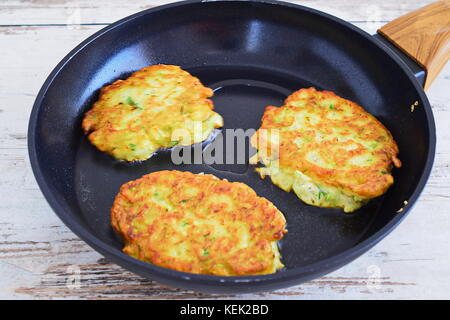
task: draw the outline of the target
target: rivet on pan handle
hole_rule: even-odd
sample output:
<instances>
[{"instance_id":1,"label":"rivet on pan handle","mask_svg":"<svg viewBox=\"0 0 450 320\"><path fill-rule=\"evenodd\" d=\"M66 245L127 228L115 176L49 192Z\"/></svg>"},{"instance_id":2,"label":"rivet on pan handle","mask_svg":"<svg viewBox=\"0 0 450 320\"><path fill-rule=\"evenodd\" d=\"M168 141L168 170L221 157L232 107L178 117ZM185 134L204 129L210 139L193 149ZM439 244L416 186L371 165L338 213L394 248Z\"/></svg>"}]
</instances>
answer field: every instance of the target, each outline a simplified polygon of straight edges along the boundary
<instances>
[{"instance_id":1,"label":"rivet on pan handle","mask_svg":"<svg viewBox=\"0 0 450 320\"><path fill-rule=\"evenodd\" d=\"M441 0L412 12L392 21L380 28L377 32L386 38L396 46L412 58L425 69L426 75L424 87L426 91L450 58L450 0Z\"/></svg>"}]
</instances>

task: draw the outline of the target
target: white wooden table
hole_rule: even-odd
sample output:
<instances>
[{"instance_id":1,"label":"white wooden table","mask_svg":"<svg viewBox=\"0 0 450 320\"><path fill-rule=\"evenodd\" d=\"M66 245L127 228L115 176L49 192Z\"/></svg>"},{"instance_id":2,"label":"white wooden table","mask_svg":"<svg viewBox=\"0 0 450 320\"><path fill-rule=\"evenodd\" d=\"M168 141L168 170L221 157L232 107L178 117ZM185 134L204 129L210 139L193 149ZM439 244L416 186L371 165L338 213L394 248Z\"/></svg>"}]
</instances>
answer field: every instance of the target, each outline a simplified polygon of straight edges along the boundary
<instances>
[{"instance_id":1,"label":"white wooden table","mask_svg":"<svg viewBox=\"0 0 450 320\"><path fill-rule=\"evenodd\" d=\"M84 39L108 24L133 13L169 1L161 0L139 0L127 1L117 0L77 1L55 0L1 0L0 5L0 243L0 298L130 299L184 298L291 299L369 299L450 298L450 64L447 65L428 92L436 120L438 145L434 168L424 192L407 219L390 235L373 249L352 263L329 275L302 285L268 293L241 295L210 295L172 288L139 277L106 260L74 235L54 214L43 197L34 179L27 155L27 124L33 102L40 87L51 70L67 52ZM342 18L371 33L388 21L431 2L420 0L333 0L305 0L295 2L324 11Z\"/></svg>"}]
</instances>

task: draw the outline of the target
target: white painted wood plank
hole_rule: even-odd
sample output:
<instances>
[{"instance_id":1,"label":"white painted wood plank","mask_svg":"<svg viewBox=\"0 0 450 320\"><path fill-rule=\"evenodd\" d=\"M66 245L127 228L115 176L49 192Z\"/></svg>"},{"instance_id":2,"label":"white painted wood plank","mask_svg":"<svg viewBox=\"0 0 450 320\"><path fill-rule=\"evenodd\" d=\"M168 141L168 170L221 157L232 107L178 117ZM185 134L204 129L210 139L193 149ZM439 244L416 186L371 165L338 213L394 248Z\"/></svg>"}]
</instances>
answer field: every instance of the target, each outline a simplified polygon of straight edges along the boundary
<instances>
[{"instance_id":1,"label":"white painted wood plank","mask_svg":"<svg viewBox=\"0 0 450 320\"><path fill-rule=\"evenodd\" d=\"M450 241L447 235L450 225L448 210L450 206L450 114L450 65L446 67L428 93L436 117L438 142L436 162L428 184L420 199L406 220L389 236L373 249L352 263L327 276L302 285L270 293L246 295L207 295L163 286L130 273L104 259L80 240L58 220L47 204L37 186L30 168L26 148L26 136L28 116L36 94L49 72L66 53L86 37L98 30L102 26L83 26L78 29L69 29L65 27L0 27L0 69L5 76L0 78L0 271L0 298L85 298L89 299L108 298L137 298L141 299L174 298L288 299L295 298L307 299L398 298L450 298ZM80 288L67 288L71 274L68 268L71 264L80 268ZM375 267L379 267L380 283L374 287L367 286ZM370 24L356 23L360 28L370 29ZM52 8L64 2L53 1ZM19 5L19 1L5 1L11 4ZM40 1L33 1L34 6L40 6Z\"/></svg>"},{"instance_id":2,"label":"white painted wood plank","mask_svg":"<svg viewBox=\"0 0 450 320\"><path fill-rule=\"evenodd\" d=\"M174 1L160 0L136 0L132 1L102 0L79 0L75 1L65 0L3 0L0 4L0 25L34 24L77 24L110 23L122 18L140 11L160 5L169 3ZM433 2L432 0L380 0L376 1L366 0L355 1L341 0L301 0L291 2L326 12L349 21L389 21L412 10Z\"/></svg>"}]
</instances>

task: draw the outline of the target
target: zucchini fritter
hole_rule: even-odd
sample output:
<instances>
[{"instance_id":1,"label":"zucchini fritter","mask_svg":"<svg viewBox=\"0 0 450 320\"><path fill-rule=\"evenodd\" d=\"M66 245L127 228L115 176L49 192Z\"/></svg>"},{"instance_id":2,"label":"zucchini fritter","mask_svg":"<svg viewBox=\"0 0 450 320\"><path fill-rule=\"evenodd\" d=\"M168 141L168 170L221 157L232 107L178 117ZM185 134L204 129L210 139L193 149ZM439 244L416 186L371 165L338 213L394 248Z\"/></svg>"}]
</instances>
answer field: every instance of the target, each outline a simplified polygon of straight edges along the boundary
<instances>
[{"instance_id":1,"label":"zucchini fritter","mask_svg":"<svg viewBox=\"0 0 450 320\"><path fill-rule=\"evenodd\" d=\"M269 201L257 195L251 188L242 183L221 180L212 175L196 174L178 171L159 171L147 175L137 180L124 184L117 195L111 210L111 222L113 227L123 239L125 244L123 251L127 254L144 261L160 266L185 272L226 276L235 276L273 273L283 267L276 241L280 240L286 232L284 215Z\"/></svg>"},{"instance_id":2,"label":"zucchini fritter","mask_svg":"<svg viewBox=\"0 0 450 320\"><path fill-rule=\"evenodd\" d=\"M154 65L133 73L127 80L119 80L101 89L99 99L85 115L82 126L90 141L100 150L108 153L117 159L126 161L145 160L151 157L154 152L161 148L170 148L176 145L188 145L206 140L214 129L223 126L223 120L221 116L213 111L213 102L207 99L213 95L212 90L203 86L199 80L177 66L165 65Z\"/></svg>"},{"instance_id":3,"label":"zucchini fritter","mask_svg":"<svg viewBox=\"0 0 450 320\"><path fill-rule=\"evenodd\" d=\"M342 98L329 91L318 91L314 88L297 90L285 100L285 104L281 107L268 106L263 116L261 127L252 138L252 144L259 150L253 162L260 161L267 168L257 169L263 177L269 174L273 183L288 192L293 190L300 199L309 204L321 207L341 208L346 212L352 212L364 205L369 199L382 195L393 183L391 172L392 164L400 168L401 163L397 156L399 151L397 145L389 131L373 116L368 113L358 104Z\"/></svg>"}]
</instances>

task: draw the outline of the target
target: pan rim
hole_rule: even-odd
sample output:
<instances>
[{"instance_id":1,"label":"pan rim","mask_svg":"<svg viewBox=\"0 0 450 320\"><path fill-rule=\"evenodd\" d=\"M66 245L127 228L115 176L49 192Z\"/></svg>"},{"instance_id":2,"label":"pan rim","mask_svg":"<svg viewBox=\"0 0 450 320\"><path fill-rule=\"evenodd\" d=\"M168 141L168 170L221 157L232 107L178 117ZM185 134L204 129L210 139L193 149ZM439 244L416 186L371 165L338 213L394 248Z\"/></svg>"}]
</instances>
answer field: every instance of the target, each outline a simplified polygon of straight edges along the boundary
<instances>
[{"instance_id":1,"label":"pan rim","mask_svg":"<svg viewBox=\"0 0 450 320\"><path fill-rule=\"evenodd\" d=\"M189 288L202 286L210 292L217 286L218 292L236 292L240 289L249 292L255 292L264 287L281 288L298 279L298 283L305 281L330 272L355 259L374 246L391 232L406 216L417 200L423 190L430 175L434 160L436 144L436 131L434 119L430 104L424 91L406 65L400 58L366 32L339 18L323 12L296 4L279 1L265 0L191 0L176 2L148 9L126 17L101 29L83 41L65 56L52 71L42 86L36 98L29 118L28 133L28 153L32 169L37 182L46 200L52 209L68 228L95 250L106 256L119 265L133 266L146 271L157 279L177 281L177 286ZM367 39L378 47L399 66L412 83L418 94L424 108L428 126L428 153L423 172L409 200L409 205L405 207L402 213L395 216L391 221L369 237L353 247L338 254L305 266L298 267L267 275L239 276L228 277L187 273L161 267L135 259L99 239L80 223L67 214L64 207L59 198L52 193L47 180L40 167L35 136L38 121L38 116L46 93L54 80L69 61L88 45L98 38L120 26L139 17L163 10L204 2L223 2L236 3L243 2L273 5L288 7L293 10L299 10L323 17L333 21Z\"/></svg>"}]
</instances>

